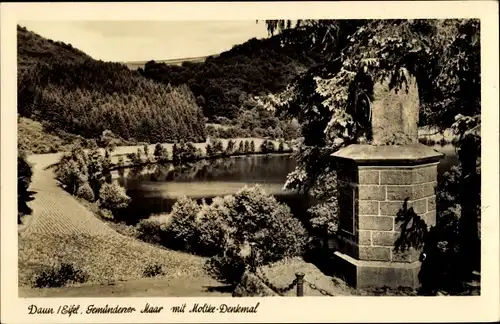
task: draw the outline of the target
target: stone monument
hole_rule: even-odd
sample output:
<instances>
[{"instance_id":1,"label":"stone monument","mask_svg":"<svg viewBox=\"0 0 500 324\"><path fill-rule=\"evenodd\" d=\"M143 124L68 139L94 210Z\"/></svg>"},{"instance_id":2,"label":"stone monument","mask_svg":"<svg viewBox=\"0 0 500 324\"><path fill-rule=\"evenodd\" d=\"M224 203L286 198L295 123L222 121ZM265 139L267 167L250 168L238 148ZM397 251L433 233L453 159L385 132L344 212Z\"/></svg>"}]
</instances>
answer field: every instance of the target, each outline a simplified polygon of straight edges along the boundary
<instances>
[{"instance_id":1,"label":"stone monument","mask_svg":"<svg viewBox=\"0 0 500 324\"><path fill-rule=\"evenodd\" d=\"M339 222L338 248L334 255L334 271L351 285L357 287L407 287L416 288L419 284L418 275L420 268L420 251L413 248L403 252L395 250L395 242L401 234L401 225L396 219L398 211L402 209L405 201L426 223L428 227L435 225L436 219L436 202L435 189L437 182L437 167L439 160L443 155L431 148L418 143L418 116L419 104L417 84L413 77L404 71L408 87L399 90L391 89L388 79L373 85L373 95L370 104L370 119L367 123L371 133L370 144L354 144L341 149L333 154L332 158L337 167L338 181Z\"/></svg>"}]
</instances>

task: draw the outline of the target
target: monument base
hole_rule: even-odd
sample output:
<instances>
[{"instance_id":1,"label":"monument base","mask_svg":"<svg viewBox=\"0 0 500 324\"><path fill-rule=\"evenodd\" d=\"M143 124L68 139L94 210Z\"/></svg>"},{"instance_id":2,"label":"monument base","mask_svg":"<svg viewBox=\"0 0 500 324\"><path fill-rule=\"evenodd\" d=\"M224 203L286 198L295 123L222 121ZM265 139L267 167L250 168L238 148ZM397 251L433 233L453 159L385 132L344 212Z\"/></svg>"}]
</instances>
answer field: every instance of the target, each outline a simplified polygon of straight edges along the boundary
<instances>
[{"instance_id":1,"label":"monument base","mask_svg":"<svg viewBox=\"0 0 500 324\"><path fill-rule=\"evenodd\" d=\"M420 270L421 263L418 261L410 263L396 262L385 262L357 260L338 251L334 253L333 261L335 274L344 280L350 285L356 288L378 288L385 287L394 288L405 287L415 289L419 287L418 275Z\"/></svg>"}]
</instances>

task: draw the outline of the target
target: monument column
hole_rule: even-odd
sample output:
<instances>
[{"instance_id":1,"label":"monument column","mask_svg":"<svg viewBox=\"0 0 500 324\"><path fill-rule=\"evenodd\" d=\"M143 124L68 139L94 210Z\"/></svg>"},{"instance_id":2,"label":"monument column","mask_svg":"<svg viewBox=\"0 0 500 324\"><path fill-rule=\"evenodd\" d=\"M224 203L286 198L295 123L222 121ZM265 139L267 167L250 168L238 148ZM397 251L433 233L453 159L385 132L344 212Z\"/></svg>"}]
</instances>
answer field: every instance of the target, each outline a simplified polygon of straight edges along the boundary
<instances>
[{"instance_id":1,"label":"monument column","mask_svg":"<svg viewBox=\"0 0 500 324\"><path fill-rule=\"evenodd\" d=\"M370 144L354 144L341 149L333 154L332 158L337 167L339 214L338 248L334 256L334 270L350 284L356 287L407 287L416 288L419 284L418 275L420 268L419 256L421 251L412 248L403 252L395 250L395 242L401 235L403 224L396 219L398 213L404 206L405 202L430 227L436 224L436 201L435 188L437 184L437 167L439 160L443 155L431 148L418 143L417 127L418 119L418 92L415 80L406 73L409 84L408 91L390 89L388 80L374 85L369 124L371 131Z\"/></svg>"}]
</instances>

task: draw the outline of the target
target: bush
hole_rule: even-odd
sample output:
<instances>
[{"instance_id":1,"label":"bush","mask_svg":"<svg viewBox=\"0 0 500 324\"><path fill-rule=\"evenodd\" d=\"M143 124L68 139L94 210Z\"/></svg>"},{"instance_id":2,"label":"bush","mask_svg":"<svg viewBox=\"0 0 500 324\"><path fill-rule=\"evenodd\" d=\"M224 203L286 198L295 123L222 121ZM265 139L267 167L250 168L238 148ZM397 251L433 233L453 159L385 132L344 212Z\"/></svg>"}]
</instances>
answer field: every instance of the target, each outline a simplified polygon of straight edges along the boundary
<instances>
[{"instance_id":1,"label":"bush","mask_svg":"<svg viewBox=\"0 0 500 324\"><path fill-rule=\"evenodd\" d=\"M201 208L195 201L184 196L179 198L173 206L170 214L171 218L171 222L167 229L171 246L176 249L187 251L196 252L197 243L198 241L197 235L196 217Z\"/></svg>"},{"instance_id":2,"label":"bush","mask_svg":"<svg viewBox=\"0 0 500 324\"><path fill-rule=\"evenodd\" d=\"M114 219L113 214L110 210L103 208L99 208L98 213L98 215L102 218L107 220L111 220Z\"/></svg>"},{"instance_id":3,"label":"bush","mask_svg":"<svg viewBox=\"0 0 500 324\"><path fill-rule=\"evenodd\" d=\"M56 169L56 179L60 182L64 189L68 191L71 194L75 194L77 190L80 186L88 181L88 177L86 173L86 163L83 158L77 157L73 155L63 156Z\"/></svg>"},{"instance_id":4,"label":"bush","mask_svg":"<svg viewBox=\"0 0 500 324\"><path fill-rule=\"evenodd\" d=\"M94 201L95 200L95 196L93 191L88 182L86 182L79 186L79 187L76 192L76 196L80 198L84 199L90 202Z\"/></svg>"},{"instance_id":5,"label":"bush","mask_svg":"<svg viewBox=\"0 0 500 324\"><path fill-rule=\"evenodd\" d=\"M113 212L127 207L130 201L130 197L128 197L124 188L115 183L111 184L105 183L101 188L99 192L100 206Z\"/></svg>"},{"instance_id":6,"label":"bush","mask_svg":"<svg viewBox=\"0 0 500 324\"><path fill-rule=\"evenodd\" d=\"M280 141L279 144L278 150L279 152L283 152L285 151L284 146L284 145L283 141Z\"/></svg>"},{"instance_id":7,"label":"bush","mask_svg":"<svg viewBox=\"0 0 500 324\"><path fill-rule=\"evenodd\" d=\"M168 241L167 242L168 234L166 229L168 217L162 216L152 216L147 219L142 219L137 225L138 238L146 242L150 243L163 245L167 245Z\"/></svg>"},{"instance_id":8,"label":"bush","mask_svg":"<svg viewBox=\"0 0 500 324\"><path fill-rule=\"evenodd\" d=\"M154 155L157 161L158 162L160 163L168 161L168 152L166 148L162 145L159 143L158 142L155 146Z\"/></svg>"},{"instance_id":9,"label":"bush","mask_svg":"<svg viewBox=\"0 0 500 324\"><path fill-rule=\"evenodd\" d=\"M266 130L263 129L259 127L256 128L251 131L251 136L254 137L261 138L266 136Z\"/></svg>"},{"instance_id":10,"label":"bush","mask_svg":"<svg viewBox=\"0 0 500 324\"><path fill-rule=\"evenodd\" d=\"M173 149L172 157L174 164L182 164L191 162L195 161L199 159L200 155L198 151L194 145L190 142L186 143L182 141L178 144L174 144Z\"/></svg>"},{"instance_id":11,"label":"bush","mask_svg":"<svg viewBox=\"0 0 500 324\"><path fill-rule=\"evenodd\" d=\"M71 264L65 263L57 264L47 267L41 269L40 273L36 274L33 279L33 286L37 288L50 287L62 287L70 283L83 283L87 281L88 275L84 271L77 269Z\"/></svg>"},{"instance_id":12,"label":"bush","mask_svg":"<svg viewBox=\"0 0 500 324\"><path fill-rule=\"evenodd\" d=\"M161 276L165 275L165 270L163 269L163 265L155 263L156 264L148 264L145 268L143 272L143 276L146 277L150 277Z\"/></svg>"},{"instance_id":13,"label":"bush","mask_svg":"<svg viewBox=\"0 0 500 324\"><path fill-rule=\"evenodd\" d=\"M224 246L220 247L220 252L209 260L206 265L207 270L216 278L231 284L237 283L243 274L244 270L248 267L254 268L269 264L287 257L300 256L303 252L308 238L306 230L298 220L292 216L288 207L280 203L272 196L268 194L258 185L251 188L246 187L238 192L231 200L227 200L226 206L228 211L227 220L230 231L223 241Z\"/></svg>"},{"instance_id":14,"label":"bush","mask_svg":"<svg viewBox=\"0 0 500 324\"><path fill-rule=\"evenodd\" d=\"M210 157L214 157L222 155L224 151L222 141L219 139L212 139L211 141L211 145L209 142L207 145L207 156Z\"/></svg>"},{"instance_id":15,"label":"bush","mask_svg":"<svg viewBox=\"0 0 500 324\"><path fill-rule=\"evenodd\" d=\"M222 251L225 241L232 231L232 230L229 226L231 214L233 198L232 196L227 196L223 198L219 197L214 198L211 205L203 205L200 210L196 219L197 250L200 255L212 256Z\"/></svg>"},{"instance_id":16,"label":"bush","mask_svg":"<svg viewBox=\"0 0 500 324\"><path fill-rule=\"evenodd\" d=\"M269 140L264 140L261 145L260 147L260 151L263 153L271 153L276 151L276 148L274 142Z\"/></svg>"},{"instance_id":17,"label":"bush","mask_svg":"<svg viewBox=\"0 0 500 324\"><path fill-rule=\"evenodd\" d=\"M31 200L31 195L28 189L30 185L32 176L32 169L29 163L28 163L24 154L19 154L17 161L18 183L17 187L18 193L18 224L21 223L21 217L27 214L31 214L31 210L27 204L27 202Z\"/></svg>"},{"instance_id":18,"label":"bush","mask_svg":"<svg viewBox=\"0 0 500 324\"><path fill-rule=\"evenodd\" d=\"M220 130L212 125L207 125L206 127L206 131L208 136L216 137L216 138L220 136L219 131Z\"/></svg>"}]
</instances>

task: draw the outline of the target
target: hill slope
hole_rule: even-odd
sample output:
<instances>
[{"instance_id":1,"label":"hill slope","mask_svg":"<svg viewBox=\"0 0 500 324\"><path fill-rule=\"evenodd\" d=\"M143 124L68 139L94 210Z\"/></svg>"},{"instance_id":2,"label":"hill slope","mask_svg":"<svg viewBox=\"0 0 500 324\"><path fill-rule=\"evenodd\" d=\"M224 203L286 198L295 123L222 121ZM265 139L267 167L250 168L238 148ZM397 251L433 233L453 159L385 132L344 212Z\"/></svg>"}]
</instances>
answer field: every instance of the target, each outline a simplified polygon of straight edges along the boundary
<instances>
[{"instance_id":1,"label":"hill slope","mask_svg":"<svg viewBox=\"0 0 500 324\"><path fill-rule=\"evenodd\" d=\"M76 48L73 48L71 44L66 44L62 42L53 41L39 36L23 27L18 26L17 31L18 68L21 72L34 67L38 64L48 64L72 62L75 63L83 62L85 60L91 59L91 57Z\"/></svg>"},{"instance_id":2,"label":"hill slope","mask_svg":"<svg viewBox=\"0 0 500 324\"><path fill-rule=\"evenodd\" d=\"M137 69L141 74L151 79L173 85L187 84L196 97L197 103L203 110L204 114L212 122L216 122L218 117L222 116L231 119L236 119L252 105L248 103L256 96L282 91L293 78L313 65L322 61L322 56L306 47L284 41L283 34L269 38L258 40L254 38L214 57L207 57L203 63L184 62L181 66L152 61L145 64L144 68Z\"/></svg>"},{"instance_id":3,"label":"hill slope","mask_svg":"<svg viewBox=\"0 0 500 324\"><path fill-rule=\"evenodd\" d=\"M130 71L125 65L94 60L84 53L65 44L53 42L18 26L18 113L23 117L27 117L44 123L47 129L61 130L88 138L98 138L106 128L124 139L152 142L167 142L182 139L194 141L205 141L204 119L192 93L186 86L170 86L147 79L134 71Z\"/></svg>"}]
</instances>

